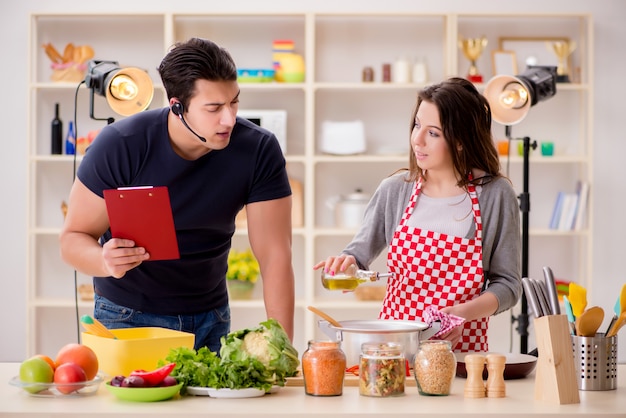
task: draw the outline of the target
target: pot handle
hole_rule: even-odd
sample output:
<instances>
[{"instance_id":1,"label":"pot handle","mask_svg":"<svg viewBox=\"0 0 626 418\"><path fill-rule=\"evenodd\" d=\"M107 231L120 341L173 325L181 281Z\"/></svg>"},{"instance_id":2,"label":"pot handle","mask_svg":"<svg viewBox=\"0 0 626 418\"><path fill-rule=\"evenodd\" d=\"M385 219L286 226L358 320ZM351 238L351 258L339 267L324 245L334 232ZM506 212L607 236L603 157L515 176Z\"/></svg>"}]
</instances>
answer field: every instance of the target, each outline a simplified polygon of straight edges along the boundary
<instances>
[{"instance_id":1,"label":"pot handle","mask_svg":"<svg viewBox=\"0 0 626 418\"><path fill-rule=\"evenodd\" d=\"M327 320L321 319L322 320L318 320L318 326L322 332L328 336L331 340L341 342L342 340L342 332L339 330L332 328Z\"/></svg>"},{"instance_id":2,"label":"pot handle","mask_svg":"<svg viewBox=\"0 0 626 418\"><path fill-rule=\"evenodd\" d=\"M438 332L440 331L441 327L441 321L433 321L428 328L427 328L421 332L421 340L428 340Z\"/></svg>"}]
</instances>

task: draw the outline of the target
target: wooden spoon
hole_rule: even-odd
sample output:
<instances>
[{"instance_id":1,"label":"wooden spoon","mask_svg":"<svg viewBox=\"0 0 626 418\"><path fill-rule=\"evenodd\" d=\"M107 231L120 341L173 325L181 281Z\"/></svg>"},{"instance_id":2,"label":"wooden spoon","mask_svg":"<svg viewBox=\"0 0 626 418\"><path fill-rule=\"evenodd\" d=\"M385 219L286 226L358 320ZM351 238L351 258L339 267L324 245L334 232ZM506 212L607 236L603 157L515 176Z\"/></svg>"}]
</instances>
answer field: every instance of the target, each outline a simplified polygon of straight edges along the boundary
<instances>
[{"instance_id":1,"label":"wooden spoon","mask_svg":"<svg viewBox=\"0 0 626 418\"><path fill-rule=\"evenodd\" d=\"M594 306L584 311L580 316L576 318L576 327L577 335L585 337L594 337L598 329L602 323L604 318L604 313L603 309L597 306Z\"/></svg>"},{"instance_id":2,"label":"wooden spoon","mask_svg":"<svg viewBox=\"0 0 626 418\"><path fill-rule=\"evenodd\" d=\"M308 306L307 308L311 311L318 315L329 322L332 325L338 328L342 328L341 324L329 315L326 313L312 306Z\"/></svg>"}]
</instances>

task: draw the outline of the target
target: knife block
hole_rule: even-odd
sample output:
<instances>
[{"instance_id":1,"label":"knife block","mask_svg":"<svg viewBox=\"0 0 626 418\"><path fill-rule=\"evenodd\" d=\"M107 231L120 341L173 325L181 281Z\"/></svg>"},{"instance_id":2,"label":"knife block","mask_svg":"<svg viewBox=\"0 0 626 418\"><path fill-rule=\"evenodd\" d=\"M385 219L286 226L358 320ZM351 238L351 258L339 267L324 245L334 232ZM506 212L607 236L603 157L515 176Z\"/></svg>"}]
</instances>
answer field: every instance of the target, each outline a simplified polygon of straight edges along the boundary
<instances>
[{"instance_id":1,"label":"knife block","mask_svg":"<svg viewBox=\"0 0 626 418\"><path fill-rule=\"evenodd\" d=\"M538 352L538 357L535 380L535 399L560 404L571 404L580 403L576 373L574 363L574 359L568 321L566 315L550 315L533 319L536 336Z\"/></svg>"}]
</instances>

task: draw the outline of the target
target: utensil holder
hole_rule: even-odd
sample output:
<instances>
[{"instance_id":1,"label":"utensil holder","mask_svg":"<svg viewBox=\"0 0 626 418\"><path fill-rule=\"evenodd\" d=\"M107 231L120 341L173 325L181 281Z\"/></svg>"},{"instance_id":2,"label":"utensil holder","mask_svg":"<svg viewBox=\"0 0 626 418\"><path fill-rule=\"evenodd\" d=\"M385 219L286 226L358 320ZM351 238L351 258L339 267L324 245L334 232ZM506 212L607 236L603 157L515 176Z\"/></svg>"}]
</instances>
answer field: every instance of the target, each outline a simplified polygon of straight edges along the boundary
<instances>
[{"instance_id":1,"label":"utensil holder","mask_svg":"<svg viewBox=\"0 0 626 418\"><path fill-rule=\"evenodd\" d=\"M535 381L535 399L548 401L559 404L571 404L580 403L578 388L576 382L576 376L574 364L574 356L572 352L569 326L566 315L550 315L533 319L539 356L538 357Z\"/></svg>"},{"instance_id":2,"label":"utensil holder","mask_svg":"<svg viewBox=\"0 0 626 418\"><path fill-rule=\"evenodd\" d=\"M599 333L592 337L571 336L578 386L579 390L596 391L613 390L617 388L617 335L610 337L606 337L604 333Z\"/></svg>"}]
</instances>

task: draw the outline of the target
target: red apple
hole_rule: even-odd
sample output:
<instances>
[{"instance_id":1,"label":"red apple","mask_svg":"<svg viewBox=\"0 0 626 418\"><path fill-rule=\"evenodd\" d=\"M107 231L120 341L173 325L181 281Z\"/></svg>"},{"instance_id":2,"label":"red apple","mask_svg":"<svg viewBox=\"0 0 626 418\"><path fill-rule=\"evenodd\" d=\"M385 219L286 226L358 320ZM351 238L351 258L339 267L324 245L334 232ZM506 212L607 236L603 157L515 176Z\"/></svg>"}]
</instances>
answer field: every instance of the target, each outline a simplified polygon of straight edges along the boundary
<instances>
[{"instance_id":1,"label":"red apple","mask_svg":"<svg viewBox=\"0 0 626 418\"><path fill-rule=\"evenodd\" d=\"M54 382L58 391L64 394L68 394L81 389L85 385L78 385L75 383L86 382L87 378L85 372L81 367L74 363L63 363L57 367L54 373Z\"/></svg>"}]
</instances>

